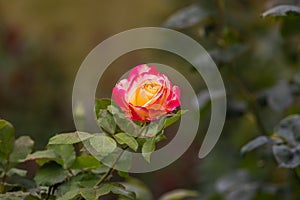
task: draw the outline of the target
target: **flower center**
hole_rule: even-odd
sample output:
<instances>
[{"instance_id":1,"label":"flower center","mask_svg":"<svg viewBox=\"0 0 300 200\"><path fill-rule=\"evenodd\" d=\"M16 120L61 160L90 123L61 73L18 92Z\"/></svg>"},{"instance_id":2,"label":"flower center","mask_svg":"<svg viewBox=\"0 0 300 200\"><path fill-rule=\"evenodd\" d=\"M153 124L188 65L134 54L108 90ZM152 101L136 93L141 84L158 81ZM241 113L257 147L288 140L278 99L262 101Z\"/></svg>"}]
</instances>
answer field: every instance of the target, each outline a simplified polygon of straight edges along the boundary
<instances>
[{"instance_id":1,"label":"flower center","mask_svg":"<svg viewBox=\"0 0 300 200\"><path fill-rule=\"evenodd\" d=\"M141 106L145 105L148 101L152 99L155 94L161 89L161 85L160 84L149 81L149 82L144 83L142 86L138 87L132 97L130 102L134 105L137 106Z\"/></svg>"}]
</instances>

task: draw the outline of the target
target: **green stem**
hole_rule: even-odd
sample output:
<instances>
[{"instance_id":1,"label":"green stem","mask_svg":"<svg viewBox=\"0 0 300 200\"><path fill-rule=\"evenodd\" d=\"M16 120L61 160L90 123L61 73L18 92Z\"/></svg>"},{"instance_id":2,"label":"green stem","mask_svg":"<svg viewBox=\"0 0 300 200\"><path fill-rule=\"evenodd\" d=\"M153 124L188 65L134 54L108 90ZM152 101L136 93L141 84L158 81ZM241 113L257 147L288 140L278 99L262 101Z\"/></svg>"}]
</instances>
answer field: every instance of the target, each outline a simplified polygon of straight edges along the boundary
<instances>
[{"instance_id":1,"label":"green stem","mask_svg":"<svg viewBox=\"0 0 300 200\"><path fill-rule=\"evenodd\" d=\"M113 162L111 167L108 170L95 185L96 186L98 186L103 182L111 175L114 170L114 168L117 163L122 155L128 147L127 145L116 158Z\"/></svg>"}]
</instances>

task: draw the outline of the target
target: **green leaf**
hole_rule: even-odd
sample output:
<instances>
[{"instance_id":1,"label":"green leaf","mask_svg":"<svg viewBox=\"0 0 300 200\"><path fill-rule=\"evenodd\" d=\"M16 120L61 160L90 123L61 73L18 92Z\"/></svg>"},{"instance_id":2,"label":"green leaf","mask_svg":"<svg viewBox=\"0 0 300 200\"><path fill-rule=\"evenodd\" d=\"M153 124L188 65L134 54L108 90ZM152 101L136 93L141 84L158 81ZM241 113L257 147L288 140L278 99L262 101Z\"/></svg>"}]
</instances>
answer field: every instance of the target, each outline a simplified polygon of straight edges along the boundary
<instances>
[{"instance_id":1,"label":"green leaf","mask_svg":"<svg viewBox=\"0 0 300 200\"><path fill-rule=\"evenodd\" d=\"M155 143L157 143L161 141L168 139L167 138L164 134L164 130L163 130L158 134L156 135L155 139Z\"/></svg>"},{"instance_id":2,"label":"green leaf","mask_svg":"<svg viewBox=\"0 0 300 200\"><path fill-rule=\"evenodd\" d=\"M106 110L100 110L98 116L100 117L97 120L98 125L106 131L111 134L114 134L115 132L116 127L116 123L111 113L110 113Z\"/></svg>"},{"instance_id":3,"label":"green leaf","mask_svg":"<svg viewBox=\"0 0 300 200\"><path fill-rule=\"evenodd\" d=\"M241 152L242 155L244 155L244 154L253 150L261 146L270 142L270 139L268 137L264 136L260 136L252 140L242 147Z\"/></svg>"},{"instance_id":4,"label":"green leaf","mask_svg":"<svg viewBox=\"0 0 300 200\"><path fill-rule=\"evenodd\" d=\"M61 158L63 162L63 167L66 169L70 168L74 162L76 157L75 152L73 145L69 144L60 144L56 145L49 145L48 148L49 150L53 150L59 158Z\"/></svg>"},{"instance_id":5,"label":"green leaf","mask_svg":"<svg viewBox=\"0 0 300 200\"><path fill-rule=\"evenodd\" d=\"M110 185L112 186L111 188L111 192L118 195L124 196L130 199L135 200L136 198L136 196L134 192L126 190L125 187L120 184L117 184L115 183Z\"/></svg>"},{"instance_id":6,"label":"green leaf","mask_svg":"<svg viewBox=\"0 0 300 200\"><path fill-rule=\"evenodd\" d=\"M176 190L169 192L163 195L158 199L161 200L181 200L188 197L196 197L198 196L198 192L197 191L181 189L176 189Z\"/></svg>"},{"instance_id":7,"label":"green leaf","mask_svg":"<svg viewBox=\"0 0 300 200\"><path fill-rule=\"evenodd\" d=\"M112 187L111 184L103 184L98 187L80 188L75 188L69 191L62 196L57 199L60 200L66 200L75 199L75 198L80 196L87 200L95 200L99 199L99 197L106 195L109 193L110 193Z\"/></svg>"},{"instance_id":8,"label":"green leaf","mask_svg":"<svg viewBox=\"0 0 300 200\"><path fill-rule=\"evenodd\" d=\"M112 187L111 184L102 184L97 188L96 189L96 196L98 197L106 195L109 193L110 193Z\"/></svg>"},{"instance_id":9,"label":"green leaf","mask_svg":"<svg viewBox=\"0 0 300 200\"><path fill-rule=\"evenodd\" d=\"M179 110L175 115L166 119L165 123L164 128L166 128L177 122L180 118L181 116L182 115L188 111L189 110Z\"/></svg>"},{"instance_id":10,"label":"green leaf","mask_svg":"<svg viewBox=\"0 0 300 200\"><path fill-rule=\"evenodd\" d=\"M62 196L57 198L57 200L69 200L74 199L80 195L80 189L78 188L71 190L66 193Z\"/></svg>"},{"instance_id":11,"label":"green leaf","mask_svg":"<svg viewBox=\"0 0 300 200\"><path fill-rule=\"evenodd\" d=\"M34 141L28 136L22 136L17 139L16 139L14 143L14 147L12 152L10 155L10 162L15 163L19 162L25 159L29 153L31 153L34 146Z\"/></svg>"},{"instance_id":12,"label":"green leaf","mask_svg":"<svg viewBox=\"0 0 300 200\"><path fill-rule=\"evenodd\" d=\"M111 105L111 99L106 98L102 98L100 99L96 99L95 102L95 109L96 119L98 119L99 114L100 110L106 110L109 105Z\"/></svg>"},{"instance_id":13,"label":"green leaf","mask_svg":"<svg viewBox=\"0 0 300 200\"><path fill-rule=\"evenodd\" d=\"M40 168L37 172L34 178L35 182L36 180L37 185L50 186L54 185L55 184L63 182L67 177L68 175L67 171L65 170L59 165L54 162L50 162L52 163L47 163Z\"/></svg>"},{"instance_id":14,"label":"green leaf","mask_svg":"<svg viewBox=\"0 0 300 200\"><path fill-rule=\"evenodd\" d=\"M69 191L74 190L78 188L89 188L94 187L94 186L99 180L99 176L95 174L91 173L86 173L82 172L84 173L79 173L70 177L69 179L58 187L57 192L59 196L63 196L65 194Z\"/></svg>"},{"instance_id":15,"label":"green leaf","mask_svg":"<svg viewBox=\"0 0 300 200\"><path fill-rule=\"evenodd\" d=\"M26 176L27 172L28 171L16 168L10 168L7 173L8 176L11 176L16 174L17 175L24 177Z\"/></svg>"},{"instance_id":16,"label":"green leaf","mask_svg":"<svg viewBox=\"0 0 300 200\"><path fill-rule=\"evenodd\" d=\"M115 105L110 105L109 107L108 105L108 110L111 114L112 113L114 119L118 127L124 132L135 137L139 136L139 135L141 131L141 127L139 126L133 121L125 116L125 114Z\"/></svg>"},{"instance_id":17,"label":"green leaf","mask_svg":"<svg viewBox=\"0 0 300 200\"><path fill-rule=\"evenodd\" d=\"M149 164L150 162L150 157L152 153L155 149L155 138L148 138L147 140L146 138L146 142L143 145L142 150L142 154L145 159Z\"/></svg>"},{"instance_id":18,"label":"green leaf","mask_svg":"<svg viewBox=\"0 0 300 200\"><path fill-rule=\"evenodd\" d=\"M208 18L209 14L210 13L196 5L191 5L180 10L174 14L165 22L163 26L169 28L174 28L178 29L187 28L194 25L203 20L207 18Z\"/></svg>"},{"instance_id":19,"label":"green leaf","mask_svg":"<svg viewBox=\"0 0 300 200\"><path fill-rule=\"evenodd\" d=\"M75 161L71 167L71 169L95 169L101 167L102 165L99 160L98 160L93 156L79 156L77 157L76 157Z\"/></svg>"},{"instance_id":20,"label":"green leaf","mask_svg":"<svg viewBox=\"0 0 300 200\"><path fill-rule=\"evenodd\" d=\"M101 158L101 162L108 166L116 165L115 166L115 168L122 171L126 171L125 172L129 170L131 166L132 162L132 153L128 151L123 151L123 153L122 154L120 149L119 151L113 152L114 153L107 155L109 156L103 157ZM117 163L116 161L117 159Z\"/></svg>"},{"instance_id":21,"label":"green leaf","mask_svg":"<svg viewBox=\"0 0 300 200\"><path fill-rule=\"evenodd\" d=\"M116 114L115 116L114 114L114 119L115 119L117 124L120 129L126 133L135 137L139 136L139 133L141 129L141 127L136 125L133 121L125 117L125 115L120 115Z\"/></svg>"},{"instance_id":22,"label":"green leaf","mask_svg":"<svg viewBox=\"0 0 300 200\"><path fill-rule=\"evenodd\" d=\"M262 14L262 17L272 16L273 17L283 17L291 15L300 15L300 7L291 5L278 5L280 6L276 6L266 11Z\"/></svg>"},{"instance_id":23,"label":"green leaf","mask_svg":"<svg viewBox=\"0 0 300 200\"><path fill-rule=\"evenodd\" d=\"M93 188L81 188L80 191L81 196L85 199L88 200L97 200L98 198L96 194L96 190Z\"/></svg>"},{"instance_id":24,"label":"green leaf","mask_svg":"<svg viewBox=\"0 0 300 200\"><path fill-rule=\"evenodd\" d=\"M0 159L6 160L11 152L12 152L14 144L14 128L8 121L0 119Z\"/></svg>"},{"instance_id":25,"label":"green leaf","mask_svg":"<svg viewBox=\"0 0 300 200\"><path fill-rule=\"evenodd\" d=\"M121 144L125 144L129 146L129 147L135 151L137 150L138 146L138 144L134 137L131 136L131 135L124 133L119 133L115 135L115 137L118 143Z\"/></svg>"},{"instance_id":26,"label":"green leaf","mask_svg":"<svg viewBox=\"0 0 300 200\"><path fill-rule=\"evenodd\" d=\"M90 143L94 148L100 155L105 156L111 153L116 149L117 145L115 141L111 138L107 136L99 135L97 135L90 139Z\"/></svg>"},{"instance_id":27,"label":"green leaf","mask_svg":"<svg viewBox=\"0 0 300 200\"><path fill-rule=\"evenodd\" d=\"M56 135L50 139L48 144L73 144L81 142L90 138L93 137L93 134L82 132L74 132L72 133L64 133Z\"/></svg>"},{"instance_id":28,"label":"green leaf","mask_svg":"<svg viewBox=\"0 0 300 200\"><path fill-rule=\"evenodd\" d=\"M37 164L41 166L48 162L53 161L54 161L59 164L63 166L63 161L56 153L53 149L46 149L48 150L38 151L28 155L25 159L25 161L30 160L34 160Z\"/></svg>"},{"instance_id":29,"label":"green leaf","mask_svg":"<svg viewBox=\"0 0 300 200\"><path fill-rule=\"evenodd\" d=\"M45 159L49 159L49 160L57 158L57 156L54 150L44 150L42 151L37 151L33 153L28 155L25 159L26 160L32 160Z\"/></svg>"},{"instance_id":30,"label":"green leaf","mask_svg":"<svg viewBox=\"0 0 300 200\"><path fill-rule=\"evenodd\" d=\"M161 132L164 127L164 126L166 122L166 117L163 117L158 120L154 121L153 121L148 125L145 127L143 127L143 129L142 133L140 137L154 137L159 133Z\"/></svg>"}]
</instances>

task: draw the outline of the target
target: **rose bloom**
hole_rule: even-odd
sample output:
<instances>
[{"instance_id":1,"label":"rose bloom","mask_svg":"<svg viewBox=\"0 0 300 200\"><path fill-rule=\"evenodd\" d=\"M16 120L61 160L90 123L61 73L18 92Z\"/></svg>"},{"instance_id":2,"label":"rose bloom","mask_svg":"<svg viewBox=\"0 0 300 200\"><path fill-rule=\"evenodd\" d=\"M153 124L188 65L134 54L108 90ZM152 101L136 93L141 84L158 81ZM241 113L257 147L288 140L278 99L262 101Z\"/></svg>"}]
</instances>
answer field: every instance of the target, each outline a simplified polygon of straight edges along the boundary
<instances>
[{"instance_id":1,"label":"rose bloom","mask_svg":"<svg viewBox=\"0 0 300 200\"><path fill-rule=\"evenodd\" d=\"M137 66L130 71L128 78L120 81L113 89L113 97L118 106L120 106L123 111L126 115L129 118L136 121L147 122L156 120L177 108L180 104L180 91L178 86L172 86L172 84L169 80L165 75L158 72L154 66L149 67L145 64Z\"/></svg>"}]
</instances>

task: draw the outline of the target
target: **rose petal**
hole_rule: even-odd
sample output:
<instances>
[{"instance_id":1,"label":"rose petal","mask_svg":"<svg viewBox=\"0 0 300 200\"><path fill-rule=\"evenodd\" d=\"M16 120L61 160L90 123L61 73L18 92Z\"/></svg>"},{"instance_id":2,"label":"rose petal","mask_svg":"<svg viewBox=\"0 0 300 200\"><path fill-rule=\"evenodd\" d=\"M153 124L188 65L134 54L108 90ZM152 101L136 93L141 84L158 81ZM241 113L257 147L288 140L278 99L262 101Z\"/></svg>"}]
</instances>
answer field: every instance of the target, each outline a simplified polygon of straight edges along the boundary
<instances>
[{"instance_id":1,"label":"rose petal","mask_svg":"<svg viewBox=\"0 0 300 200\"><path fill-rule=\"evenodd\" d=\"M134 106L130 104L129 103L129 107L131 115L130 117L132 120L139 121L148 121L148 110L145 108L138 106Z\"/></svg>"},{"instance_id":2,"label":"rose petal","mask_svg":"<svg viewBox=\"0 0 300 200\"><path fill-rule=\"evenodd\" d=\"M166 106L169 111L173 111L175 108L179 107L181 103L180 102L180 90L178 86L173 86L172 96L171 94L170 97L172 98L168 99L167 104Z\"/></svg>"},{"instance_id":3,"label":"rose petal","mask_svg":"<svg viewBox=\"0 0 300 200\"><path fill-rule=\"evenodd\" d=\"M156 70L155 66L148 67L146 64L139 65L130 71L128 79L123 79L114 87L113 92L113 96L116 102L122 109L126 114L126 116L134 120L146 122L156 120L168 113L172 111L180 105L180 92L179 87L173 86L169 79L165 75L160 73ZM151 84L158 84L159 89L152 88Z\"/></svg>"},{"instance_id":4,"label":"rose petal","mask_svg":"<svg viewBox=\"0 0 300 200\"><path fill-rule=\"evenodd\" d=\"M128 81L130 82L136 77L140 76L140 74L144 72L148 72L150 69L146 64L142 64L137 66L131 70L128 76Z\"/></svg>"},{"instance_id":5,"label":"rose petal","mask_svg":"<svg viewBox=\"0 0 300 200\"><path fill-rule=\"evenodd\" d=\"M123 89L119 89L118 87L114 87L113 90L112 95L113 93L113 97L118 106L123 110L127 110L128 109L128 105L126 104L129 104L125 101L125 97L126 91Z\"/></svg>"}]
</instances>

